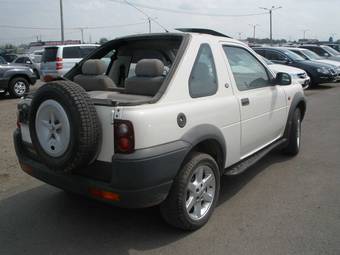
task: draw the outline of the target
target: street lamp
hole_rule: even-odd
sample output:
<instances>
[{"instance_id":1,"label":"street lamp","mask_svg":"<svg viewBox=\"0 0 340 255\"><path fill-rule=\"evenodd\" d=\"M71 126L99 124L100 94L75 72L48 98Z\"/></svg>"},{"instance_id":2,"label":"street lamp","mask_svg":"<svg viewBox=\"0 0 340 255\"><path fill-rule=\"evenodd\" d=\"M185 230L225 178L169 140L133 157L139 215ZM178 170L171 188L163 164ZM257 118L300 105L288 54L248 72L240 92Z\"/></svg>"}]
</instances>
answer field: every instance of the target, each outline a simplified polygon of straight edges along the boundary
<instances>
[{"instance_id":1,"label":"street lamp","mask_svg":"<svg viewBox=\"0 0 340 255\"><path fill-rule=\"evenodd\" d=\"M64 29L63 14L63 4L62 0L60 0L60 11L61 27L61 41L63 45L64 42Z\"/></svg>"},{"instance_id":2,"label":"street lamp","mask_svg":"<svg viewBox=\"0 0 340 255\"><path fill-rule=\"evenodd\" d=\"M271 8L259 7L261 9L268 11L270 18L270 42L272 45L272 26L273 28L272 23L272 14L274 10L277 10L282 8L281 6L275 7L277 6L272 6Z\"/></svg>"}]
</instances>

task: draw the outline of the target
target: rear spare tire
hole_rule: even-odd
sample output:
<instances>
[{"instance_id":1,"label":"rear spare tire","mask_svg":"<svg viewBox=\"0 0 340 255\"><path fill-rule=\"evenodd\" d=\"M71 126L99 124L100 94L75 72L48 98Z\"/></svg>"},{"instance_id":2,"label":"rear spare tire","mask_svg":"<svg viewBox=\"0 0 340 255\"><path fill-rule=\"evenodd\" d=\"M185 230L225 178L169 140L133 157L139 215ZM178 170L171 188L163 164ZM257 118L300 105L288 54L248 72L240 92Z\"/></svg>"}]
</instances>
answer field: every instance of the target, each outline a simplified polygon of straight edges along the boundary
<instances>
[{"instance_id":1,"label":"rear spare tire","mask_svg":"<svg viewBox=\"0 0 340 255\"><path fill-rule=\"evenodd\" d=\"M94 106L90 98L82 87L70 81L57 81L46 84L38 89L33 98L30 111L29 124L30 133L33 145L41 161L50 168L56 171L63 171L68 172L87 165L93 161L97 156L101 139L101 130L99 120Z\"/></svg>"}]
</instances>

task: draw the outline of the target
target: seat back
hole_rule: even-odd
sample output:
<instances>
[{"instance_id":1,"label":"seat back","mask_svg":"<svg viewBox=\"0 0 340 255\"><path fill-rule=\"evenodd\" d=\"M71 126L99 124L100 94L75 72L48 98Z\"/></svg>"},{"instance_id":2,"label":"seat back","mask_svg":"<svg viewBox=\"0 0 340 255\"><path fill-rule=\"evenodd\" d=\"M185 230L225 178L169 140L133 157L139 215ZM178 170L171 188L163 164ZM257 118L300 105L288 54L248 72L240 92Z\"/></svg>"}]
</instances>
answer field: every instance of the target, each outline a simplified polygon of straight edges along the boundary
<instances>
[{"instance_id":1,"label":"seat back","mask_svg":"<svg viewBox=\"0 0 340 255\"><path fill-rule=\"evenodd\" d=\"M135 76L126 79L125 84L125 92L129 94L141 95L148 96L153 96L157 93L165 78L163 75L164 70L164 66L163 62L158 59L141 59L137 64L135 70Z\"/></svg>"},{"instance_id":2,"label":"seat back","mask_svg":"<svg viewBox=\"0 0 340 255\"><path fill-rule=\"evenodd\" d=\"M111 90L117 87L114 83L109 77L105 75L106 67L105 63L101 60L97 59L91 59L83 63L82 70L82 74L80 74L74 77L74 82L75 82L81 86L87 91L104 91Z\"/></svg>"}]
</instances>

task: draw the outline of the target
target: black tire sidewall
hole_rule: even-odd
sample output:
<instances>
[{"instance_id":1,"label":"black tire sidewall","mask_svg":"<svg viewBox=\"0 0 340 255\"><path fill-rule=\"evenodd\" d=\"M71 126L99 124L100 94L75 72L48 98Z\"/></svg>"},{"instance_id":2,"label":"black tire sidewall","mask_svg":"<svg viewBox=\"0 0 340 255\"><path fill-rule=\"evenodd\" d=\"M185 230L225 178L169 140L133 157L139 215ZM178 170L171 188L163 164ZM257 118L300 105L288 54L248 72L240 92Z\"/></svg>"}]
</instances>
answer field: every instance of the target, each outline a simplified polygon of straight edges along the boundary
<instances>
[{"instance_id":1,"label":"black tire sidewall","mask_svg":"<svg viewBox=\"0 0 340 255\"><path fill-rule=\"evenodd\" d=\"M220 175L218 166L216 162L210 155L204 153L194 152L190 154L175 178L167 199L160 205L161 212L164 219L170 224L178 228L185 230L195 230L201 227L206 224L212 214L217 203L219 198L220 186ZM215 177L216 185L215 194L213 203L206 214L203 218L199 220L195 220L191 219L187 212L186 207L186 193L187 185L195 169L202 165L206 165L210 167L214 173Z\"/></svg>"},{"instance_id":2,"label":"black tire sidewall","mask_svg":"<svg viewBox=\"0 0 340 255\"><path fill-rule=\"evenodd\" d=\"M55 170L62 168L66 168L66 166L70 159L75 156L77 146L78 146L77 132L76 131L80 129L80 121L79 114L72 105L69 100L65 99L65 95L56 90L52 93L42 87L41 90L38 90L31 105L30 120L29 119L30 126L29 126L32 142L38 154L45 163L49 166ZM37 136L35 122L37 112L41 104L45 101L50 99L57 101L63 108L67 115L69 121L70 127L70 140L69 145L66 151L61 156L57 157L53 157L47 154L40 144L39 140Z\"/></svg>"},{"instance_id":3,"label":"black tire sidewall","mask_svg":"<svg viewBox=\"0 0 340 255\"><path fill-rule=\"evenodd\" d=\"M208 221L211 216L213 212L217 202L218 202L220 189L220 178L218 168L218 166L214 159L209 155L205 154L201 154L200 157L205 157L205 158L201 160L196 164L195 165L190 172L186 177L186 186L190 180L189 178L192 176L193 171L199 167L199 166L204 165L208 166L213 170L215 177L215 184L216 186L214 199L213 203L206 214L202 219L195 221L190 218L186 210L186 204L184 199L182 203L182 205L185 213L184 214L186 221L190 222L194 229L196 229L202 226Z\"/></svg>"},{"instance_id":4,"label":"black tire sidewall","mask_svg":"<svg viewBox=\"0 0 340 255\"><path fill-rule=\"evenodd\" d=\"M301 145L301 111L298 107L297 109L295 109L293 116L292 124L289 137L288 144L284 151L287 154L293 156L297 155L299 153ZM297 128L300 128L300 139L299 144L298 146L297 139ZM300 127L298 127L298 123L299 123L300 123ZM299 118L300 122L298 122L298 120Z\"/></svg>"},{"instance_id":5,"label":"black tire sidewall","mask_svg":"<svg viewBox=\"0 0 340 255\"><path fill-rule=\"evenodd\" d=\"M26 93L29 91L29 83L26 78L20 77L16 77L18 78L13 78L10 82L9 87L10 95L17 98L21 97ZM26 89L24 94L20 95L19 95L15 92L14 87L15 83L19 81L21 81L25 83L25 85Z\"/></svg>"}]
</instances>

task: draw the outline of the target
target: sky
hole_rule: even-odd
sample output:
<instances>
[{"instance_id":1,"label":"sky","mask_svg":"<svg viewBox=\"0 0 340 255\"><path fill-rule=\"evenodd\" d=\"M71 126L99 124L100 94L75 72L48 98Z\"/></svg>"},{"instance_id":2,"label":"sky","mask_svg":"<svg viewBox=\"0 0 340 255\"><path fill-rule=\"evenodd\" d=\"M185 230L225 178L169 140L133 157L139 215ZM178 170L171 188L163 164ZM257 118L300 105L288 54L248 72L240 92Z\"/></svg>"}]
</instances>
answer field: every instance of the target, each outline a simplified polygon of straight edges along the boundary
<instances>
[{"instance_id":1,"label":"sky","mask_svg":"<svg viewBox=\"0 0 340 255\"><path fill-rule=\"evenodd\" d=\"M303 29L307 38L316 38L320 40L327 40L331 35L336 39L340 39L340 17L339 12L340 0L170 0L128 0L168 30L173 32L176 27L195 27L212 29L236 38L252 37L253 31L252 25L257 24L256 31L256 38L262 38L269 37L269 15L259 7L283 6L273 12L273 39L279 39L296 40L303 37ZM126 3L122 0L63 0L65 35L65 39L81 40L80 28L84 28L84 38L86 42L97 42L103 37L110 39L125 35L148 32L148 23L145 15ZM0 0L0 45L6 43L20 44L35 41L40 37L43 41L50 40L60 40L60 17L59 0ZM165 30L152 21L152 32L161 32ZM251 16L236 16L238 15L253 15Z\"/></svg>"}]
</instances>

